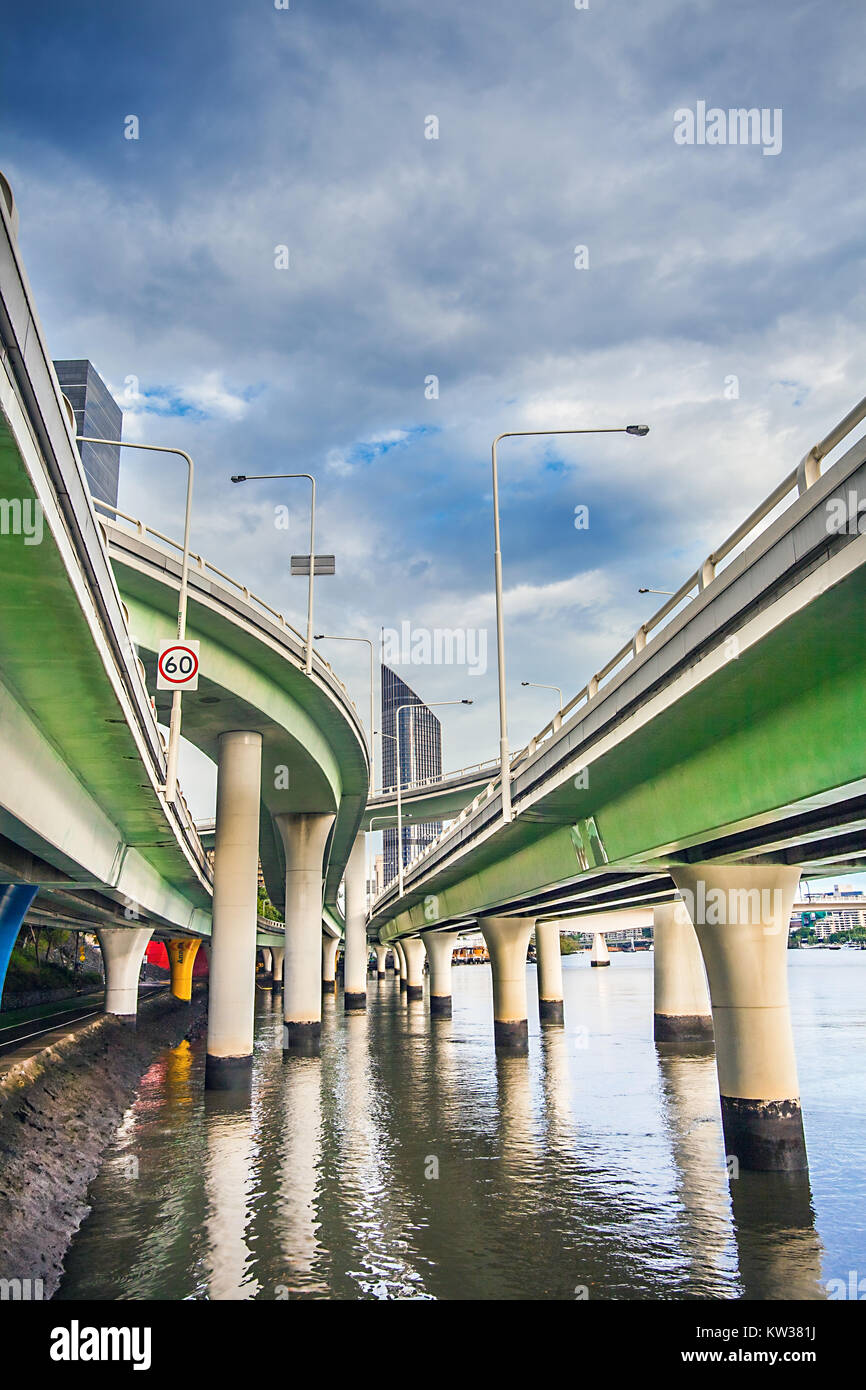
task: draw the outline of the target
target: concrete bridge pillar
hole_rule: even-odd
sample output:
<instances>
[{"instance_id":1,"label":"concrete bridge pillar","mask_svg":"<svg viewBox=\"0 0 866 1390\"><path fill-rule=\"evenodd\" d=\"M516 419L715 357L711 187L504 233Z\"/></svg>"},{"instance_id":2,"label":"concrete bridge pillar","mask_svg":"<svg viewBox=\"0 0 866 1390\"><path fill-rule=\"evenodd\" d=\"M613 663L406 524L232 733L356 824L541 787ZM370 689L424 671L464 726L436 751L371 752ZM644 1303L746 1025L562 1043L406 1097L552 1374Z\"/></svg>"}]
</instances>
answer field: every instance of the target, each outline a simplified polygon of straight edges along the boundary
<instances>
[{"instance_id":1,"label":"concrete bridge pillar","mask_svg":"<svg viewBox=\"0 0 866 1390\"><path fill-rule=\"evenodd\" d=\"M386 972L387 947L377 943L375 946L376 962L376 971L378 979L384 979Z\"/></svg>"},{"instance_id":2,"label":"concrete bridge pillar","mask_svg":"<svg viewBox=\"0 0 866 1390\"><path fill-rule=\"evenodd\" d=\"M610 965L610 958L604 934L600 932L594 933L593 942L590 955L590 963L591 967L605 967Z\"/></svg>"},{"instance_id":3,"label":"concrete bridge pillar","mask_svg":"<svg viewBox=\"0 0 866 1390\"><path fill-rule=\"evenodd\" d=\"M152 936L152 928L99 928L97 934L102 951L106 978L104 1011L132 1024L136 1021L137 1011L139 975L146 948Z\"/></svg>"},{"instance_id":4,"label":"concrete bridge pillar","mask_svg":"<svg viewBox=\"0 0 866 1390\"><path fill-rule=\"evenodd\" d=\"M399 964L400 986L401 992L407 989L407 962L402 943L394 941L393 945Z\"/></svg>"},{"instance_id":5,"label":"concrete bridge pillar","mask_svg":"<svg viewBox=\"0 0 866 1390\"><path fill-rule=\"evenodd\" d=\"M10 957L18 937L22 923L38 891L36 887L20 884L2 884L0 888L0 1001L1 999Z\"/></svg>"},{"instance_id":6,"label":"concrete bridge pillar","mask_svg":"<svg viewBox=\"0 0 866 1390\"><path fill-rule=\"evenodd\" d=\"M723 866L707 863L671 866L671 874L683 898L697 934L709 982L726 1153L744 1169L798 1171L808 1168L787 989L787 948L790 917L800 875L797 866Z\"/></svg>"},{"instance_id":7,"label":"concrete bridge pillar","mask_svg":"<svg viewBox=\"0 0 866 1390\"><path fill-rule=\"evenodd\" d=\"M184 1002L189 1002L191 998L193 967L201 943L199 939L171 939L166 944L170 964L171 992L174 997Z\"/></svg>"},{"instance_id":8,"label":"concrete bridge pillar","mask_svg":"<svg viewBox=\"0 0 866 1390\"><path fill-rule=\"evenodd\" d=\"M322 905L324 852L335 817L332 813L301 812L278 814L276 820L284 844L286 860L286 921L283 1000L284 1026L283 1046L285 1052L317 1053L320 1045L322 1006Z\"/></svg>"},{"instance_id":9,"label":"concrete bridge pillar","mask_svg":"<svg viewBox=\"0 0 866 1390\"><path fill-rule=\"evenodd\" d=\"M448 932L426 932L422 938L429 963L430 979L430 1009L431 1015L450 1017L452 1012L452 981L451 977L452 961L455 938L453 934Z\"/></svg>"},{"instance_id":10,"label":"concrete bridge pillar","mask_svg":"<svg viewBox=\"0 0 866 1390\"><path fill-rule=\"evenodd\" d=\"M563 1005L562 963L559 926L557 922L539 922L535 926L539 1007L540 1018L543 1023L562 1024L564 1020Z\"/></svg>"},{"instance_id":11,"label":"concrete bridge pillar","mask_svg":"<svg viewBox=\"0 0 866 1390\"><path fill-rule=\"evenodd\" d=\"M526 989L526 959L528 943L535 924L535 917L489 916L478 920L486 943L492 964L494 1004L494 1040L497 1047L517 1052L528 1052L528 1031Z\"/></svg>"},{"instance_id":12,"label":"concrete bridge pillar","mask_svg":"<svg viewBox=\"0 0 866 1390\"><path fill-rule=\"evenodd\" d=\"M390 948L391 958L391 967L396 977L399 977L400 971L400 957L393 942Z\"/></svg>"},{"instance_id":13,"label":"concrete bridge pillar","mask_svg":"<svg viewBox=\"0 0 866 1390\"><path fill-rule=\"evenodd\" d=\"M332 994L336 992L336 961L339 945L339 938L323 931L322 936L322 972L321 989L323 994Z\"/></svg>"},{"instance_id":14,"label":"concrete bridge pillar","mask_svg":"<svg viewBox=\"0 0 866 1390\"><path fill-rule=\"evenodd\" d=\"M697 937L684 903L674 902L655 906L653 913L654 939L654 1037L657 1042L713 1041L713 1025L706 976Z\"/></svg>"},{"instance_id":15,"label":"concrete bridge pillar","mask_svg":"<svg viewBox=\"0 0 866 1390\"><path fill-rule=\"evenodd\" d=\"M344 1007L347 1012L362 1011L366 1008L366 984L368 949L366 930L366 858L365 835L361 832L355 841L345 871L345 952L344 975Z\"/></svg>"},{"instance_id":16,"label":"concrete bridge pillar","mask_svg":"<svg viewBox=\"0 0 866 1390\"><path fill-rule=\"evenodd\" d=\"M252 1062L254 1021L259 829L262 736L255 732L230 731L219 736L211 943L209 969L208 1025L205 1086L211 1089L233 1089L248 1083Z\"/></svg>"},{"instance_id":17,"label":"concrete bridge pillar","mask_svg":"<svg viewBox=\"0 0 866 1390\"><path fill-rule=\"evenodd\" d=\"M278 991L283 989L284 948L280 947L272 947L273 975L273 989Z\"/></svg>"},{"instance_id":18,"label":"concrete bridge pillar","mask_svg":"<svg viewBox=\"0 0 866 1390\"><path fill-rule=\"evenodd\" d=\"M423 968L425 955L423 943L419 936L405 937L401 944L406 963L406 986L407 1000L423 1000Z\"/></svg>"},{"instance_id":19,"label":"concrete bridge pillar","mask_svg":"<svg viewBox=\"0 0 866 1390\"><path fill-rule=\"evenodd\" d=\"M272 978L272 955L270 949L266 947L261 947L262 961L262 972L263 976ZM271 984L263 984L260 988L270 988Z\"/></svg>"}]
</instances>

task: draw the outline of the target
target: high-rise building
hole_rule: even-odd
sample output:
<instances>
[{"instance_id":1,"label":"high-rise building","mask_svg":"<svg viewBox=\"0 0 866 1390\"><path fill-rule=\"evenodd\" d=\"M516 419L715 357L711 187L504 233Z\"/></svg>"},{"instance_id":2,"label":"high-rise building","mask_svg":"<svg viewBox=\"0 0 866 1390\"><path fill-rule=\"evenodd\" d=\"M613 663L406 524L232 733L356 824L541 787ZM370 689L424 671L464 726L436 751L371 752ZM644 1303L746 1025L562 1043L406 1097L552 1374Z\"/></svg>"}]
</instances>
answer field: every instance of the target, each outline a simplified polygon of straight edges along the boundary
<instances>
[{"instance_id":1,"label":"high-rise building","mask_svg":"<svg viewBox=\"0 0 866 1390\"><path fill-rule=\"evenodd\" d=\"M54 366L63 394L68 398L75 414L76 434L111 440L121 440L123 414L104 382L88 360L55 360ZM120 455L119 448L106 445L79 444L79 449L85 473L92 496L114 507L117 505Z\"/></svg>"},{"instance_id":2,"label":"high-rise building","mask_svg":"<svg viewBox=\"0 0 866 1390\"><path fill-rule=\"evenodd\" d=\"M403 790L415 783L442 776L441 723L420 698L393 670L382 663L381 672L382 788L394 790L397 786L397 712L400 708L399 746L401 770L400 785ZM403 825L402 840L402 857L404 866L441 832L442 822L416 823L408 819ZM396 877L398 870L397 829L385 829L384 834L384 880L386 884Z\"/></svg>"}]
</instances>

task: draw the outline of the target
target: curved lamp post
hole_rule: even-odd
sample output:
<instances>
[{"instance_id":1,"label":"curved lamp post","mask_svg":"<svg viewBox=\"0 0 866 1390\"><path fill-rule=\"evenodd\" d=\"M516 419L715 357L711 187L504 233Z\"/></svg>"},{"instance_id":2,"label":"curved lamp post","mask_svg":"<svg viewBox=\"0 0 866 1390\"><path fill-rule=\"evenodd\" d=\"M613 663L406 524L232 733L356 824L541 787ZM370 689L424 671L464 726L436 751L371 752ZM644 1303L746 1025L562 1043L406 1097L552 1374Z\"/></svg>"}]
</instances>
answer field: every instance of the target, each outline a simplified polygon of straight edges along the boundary
<instances>
[{"instance_id":1,"label":"curved lamp post","mask_svg":"<svg viewBox=\"0 0 866 1390\"><path fill-rule=\"evenodd\" d=\"M649 425L630 425L626 427L537 430L503 432L494 439L492 446L492 480L494 527L494 558L500 733L500 781L503 821L512 820L510 764L507 729L507 704L505 675L504 630L498 476L497 445L505 438L568 435L624 433L644 437L649 433Z\"/></svg>"}]
</instances>

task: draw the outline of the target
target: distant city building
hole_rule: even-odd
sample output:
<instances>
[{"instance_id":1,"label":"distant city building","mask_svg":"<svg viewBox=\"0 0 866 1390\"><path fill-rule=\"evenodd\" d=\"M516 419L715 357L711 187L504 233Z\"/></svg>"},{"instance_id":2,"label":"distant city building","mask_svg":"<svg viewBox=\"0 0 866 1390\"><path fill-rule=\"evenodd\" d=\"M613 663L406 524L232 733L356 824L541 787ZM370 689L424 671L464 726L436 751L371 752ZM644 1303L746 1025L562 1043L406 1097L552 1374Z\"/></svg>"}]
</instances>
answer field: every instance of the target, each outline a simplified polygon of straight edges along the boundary
<instances>
[{"instance_id":1,"label":"distant city building","mask_svg":"<svg viewBox=\"0 0 866 1390\"><path fill-rule=\"evenodd\" d=\"M416 693L392 670L383 664L381 669L382 786L386 790L395 790L397 786L397 713L401 706L412 706L401 711L399 735L401 771L400 785L404 790L413 784L442 776L441 724ZM442 822L416 823L408 820L403 826L402 853L404 866L441 832ZM385 829L384 834L384 880L387 885L398 873L397 829Z\"/></svg>"},{"instance_id":2,"label":"distant city building","mask_svg":"<svg viewBox=\"0 0 866 1390\"><path fill-rule=\"evenodd\" d=\"M123 414L104 382L88 360L55 360L54 366L63 394L68 398L75 414L76 434L105 439L121 439ZM119 448L106 445L79 444L79 450L91 495L113 507L117 506L120 456Z\"/></svg>"}]
</instances>

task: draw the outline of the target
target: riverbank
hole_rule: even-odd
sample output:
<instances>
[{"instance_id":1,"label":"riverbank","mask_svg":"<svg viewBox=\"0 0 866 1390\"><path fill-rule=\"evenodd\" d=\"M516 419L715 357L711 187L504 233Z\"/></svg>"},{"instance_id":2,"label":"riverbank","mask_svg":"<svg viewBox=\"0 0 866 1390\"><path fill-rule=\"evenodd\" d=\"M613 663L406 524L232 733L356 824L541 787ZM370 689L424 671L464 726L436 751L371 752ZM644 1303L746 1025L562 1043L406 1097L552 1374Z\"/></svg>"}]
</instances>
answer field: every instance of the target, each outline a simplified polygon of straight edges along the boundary
<instances>
[{"instance_id":1,"label":"riverbank","mask_svg":"<svg viewBox=\"0 0 866 1390\"><path fill-rule=\"evenodd\" d=\"M206 1025L206 990L200 989L189 1006L164 995L140 1003L138 1027L133 1029L106 1014L60 1036L54 1043L19 1061L12 1057L0 1073L0 1268L5 1279L42 1280L42 1297L49 1298L60 1280L63 1257L71 1239L88 1213L87 1191L146 1070L160 1050L199 1035Z\"/></svg>"}]
</instances>

